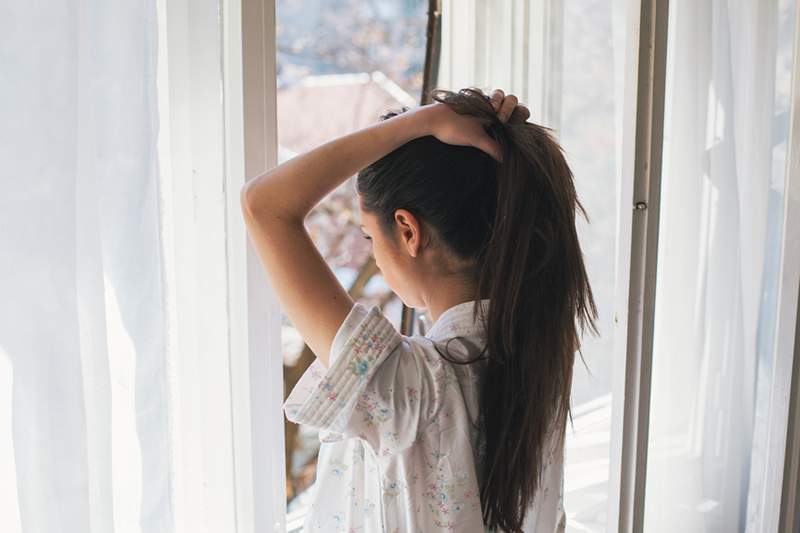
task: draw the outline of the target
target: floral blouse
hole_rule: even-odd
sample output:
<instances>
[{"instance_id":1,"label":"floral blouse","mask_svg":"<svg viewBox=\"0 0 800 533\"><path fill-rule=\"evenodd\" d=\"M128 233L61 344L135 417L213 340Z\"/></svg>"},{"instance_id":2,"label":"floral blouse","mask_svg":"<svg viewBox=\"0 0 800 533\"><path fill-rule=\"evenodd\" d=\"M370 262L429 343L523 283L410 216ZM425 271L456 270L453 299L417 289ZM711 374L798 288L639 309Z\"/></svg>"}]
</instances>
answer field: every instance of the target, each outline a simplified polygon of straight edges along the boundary
<instances>
[{"instance_id":1,"label":"floral blouse","mask_svg":"<svg viewBox=\"0 0 800 533\"><path fill-rule=\"evenodd\" d=\"M289 420L319 428L321 442L312 504L304 524L304 532L421 533L452 531L463 533L487 532L482 520L479 486L481 443L478 429L480 372L484 361L467 365L451 364L438 353L434 343L452 359L475 358L485 343L484 329L472 317L473 305L488 306L489 299L460 303L443 312L426 336L402 336L377 308L356 303L334 337L328 369L317 359L305 372L282 406ZM562 503L563 485L563 446L551 451L542 476L541 489L528 512L524 529L525 533L564 532L565 515Z\"/></svg>"}]
</instances>

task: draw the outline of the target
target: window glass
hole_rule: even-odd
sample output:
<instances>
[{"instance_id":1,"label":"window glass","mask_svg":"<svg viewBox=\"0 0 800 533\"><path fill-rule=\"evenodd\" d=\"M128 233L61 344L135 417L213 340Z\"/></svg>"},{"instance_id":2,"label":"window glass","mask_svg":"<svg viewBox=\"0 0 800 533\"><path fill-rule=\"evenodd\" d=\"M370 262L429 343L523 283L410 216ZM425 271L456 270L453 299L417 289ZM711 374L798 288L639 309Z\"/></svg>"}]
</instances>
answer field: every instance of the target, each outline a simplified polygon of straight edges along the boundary
<instances>
[{"instance_id":1,"label":"window glass","mask_svg":"<svg viewBox=\"0 0 800 533\"><path fill-rule=\"evenodd\" d=\"M575 177L578 198L586 209L588 221L579 215L577 224L586 266L599 313L598 326L600 337L584 334L582 348L583 360L576 358L573 376L572 405L574 426L568 426L565 473L564 504L568 515L567 530L571 532L606 531L608 501L612 407L612 378L614 366L614 309L618 219L618 178L620 169L622 100L621 93L624 74L626 20L623 3L612 0L579 1L566 0L561 8L551 10L549 17L554 40L546 44L554 58L545 74L558 79L561 85L550 84L547 89L553 108L544 122L554 128Z\"/></svg>"},{"instance_id":2,"label":"window glass","mask_svg":"<svg viewBox=\"0 0 800 533\"><path fill-rule=\"evenodd\" d=\"M351 0L278 0L276 4L277 28L277 98L279 163L333 139L374 123L387 110L418 105L421 94L426 41L427 3L423 0L385 0L370 2ZM366 305L380 305L385 313L399 329L402 304L387 287L371 260L370 245L359 228L357 200L352 177L326 197L307 218L307 227L314 241L342 284L347 288L355 287L354 297ZM314 479L319 442L316 432L286 421L287 504L289 513L286 523L290 532L308 503ZM291 323L284 316L282 328L284 359L284 388L287 393L314 358Z\"/></svg>"}]
</instances>

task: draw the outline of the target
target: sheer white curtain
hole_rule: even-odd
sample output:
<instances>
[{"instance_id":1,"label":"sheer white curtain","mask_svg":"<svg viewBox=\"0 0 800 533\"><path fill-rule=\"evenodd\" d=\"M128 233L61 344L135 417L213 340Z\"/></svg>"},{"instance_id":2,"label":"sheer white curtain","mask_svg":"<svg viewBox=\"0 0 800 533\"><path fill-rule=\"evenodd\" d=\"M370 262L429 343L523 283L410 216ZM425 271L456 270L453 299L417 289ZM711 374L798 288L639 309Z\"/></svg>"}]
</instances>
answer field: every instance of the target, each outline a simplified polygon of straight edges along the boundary
<instances>
[{"instance_id":1,"label":"sheer white curtain","mask_svg":"<svg viewBox=\"0 0 800 533\"><path fill-rule=\"evenodd\" d=\"M769 406L778 256L780 248L788 105L794 12L794 1L670 0L670 8L665 135L658 264L645 524L646 531L729 532L750 530L759 517L763 488L765 447L770 446L765 429Z\"/></svg>"},{"instance_id":2,"label":"sheer white curtain","mask_svg":"<svg viewBox=\"0 0 800 533\"><path fill-rule=\"evenodd\" d=\"M4 2L0 8L0 54L3 72L0 87L0 177L0 431L0 530L9 533L89 533L119 531L163 532L172 530L170 424L167 373L167 340L156 146L157 140L156 56L157 30L155 0L124 2L50 0L46 2Z\"/></svg>"}]
</instances>

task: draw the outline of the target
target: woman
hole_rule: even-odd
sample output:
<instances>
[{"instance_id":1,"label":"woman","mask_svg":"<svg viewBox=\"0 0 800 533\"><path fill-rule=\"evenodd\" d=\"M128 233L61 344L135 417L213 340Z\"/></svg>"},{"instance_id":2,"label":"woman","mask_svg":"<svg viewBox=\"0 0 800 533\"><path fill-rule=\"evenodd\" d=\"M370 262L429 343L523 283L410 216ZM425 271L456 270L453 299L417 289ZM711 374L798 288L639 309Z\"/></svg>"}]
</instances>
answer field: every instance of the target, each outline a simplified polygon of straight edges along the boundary
<instances>
[{"instance_id":1,"label":"woman","mask_svg":"<svg viewBox=\"0 0 800 533\"><path fill-rule=\"evenodd\" d=\"M435 90L432 104L384 115L380 122L320 146L245 184L241 202L251 237L284 310L317 357L283 404L288 419L319 428L321 445L313 503L305 524L306 531L424 532L561 531L566 527L562 499L564 433L568 414L573 364L581 333L588 324L595 333L596 309L575 230L575 212L583 209L576 196L572 174L558 145L545 128L526 122L531 113L514 96L495 89L490 98L477 88L455 92ZM402 336L378 310L353 301L323 260L304 228L303 220L317 202L355 172L362 227L385 280L407 306L426 309L434 324L426 336Z\"/></svg>"}]
</instances>

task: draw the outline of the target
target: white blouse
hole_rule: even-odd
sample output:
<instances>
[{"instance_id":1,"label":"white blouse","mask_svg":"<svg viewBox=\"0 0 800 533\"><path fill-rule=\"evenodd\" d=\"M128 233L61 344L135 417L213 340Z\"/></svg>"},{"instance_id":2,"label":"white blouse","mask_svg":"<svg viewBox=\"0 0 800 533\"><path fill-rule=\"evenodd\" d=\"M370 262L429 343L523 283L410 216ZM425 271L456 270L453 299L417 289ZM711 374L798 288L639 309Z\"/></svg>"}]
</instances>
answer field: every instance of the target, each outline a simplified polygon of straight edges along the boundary
<instances>
[{"instance_id":1,"label":"white blouse","mask_svg":"<svg viewBox=\"0 0 800 533\"><path fill-rule=\"evenodd\" d=\"M454 531L461 533L486 532L482 517L478 479L481 445L478 427L479 405L479 379L483 361L466 365L451 364L439 354L434 345L454 360L475 359L485 344L484 328L472 318L474 303L487 307L489 299L460 303L443 312L425 336L404 336L374 307L369 309L357 302L335 335L330 355L330 366L326 369L318 359L308 368L283 404L288 420L320 429L321 441L313 499L304 524L304 532L423 533ZM524 527L525 533L564 532L566 519L563 507L563 446L549 453L539 491L528 512Z\"/></svg>"}]
</instances>

